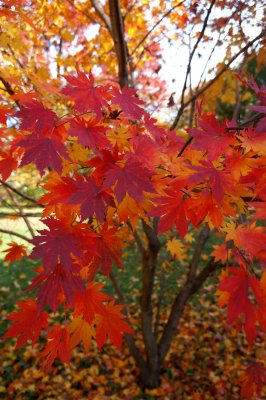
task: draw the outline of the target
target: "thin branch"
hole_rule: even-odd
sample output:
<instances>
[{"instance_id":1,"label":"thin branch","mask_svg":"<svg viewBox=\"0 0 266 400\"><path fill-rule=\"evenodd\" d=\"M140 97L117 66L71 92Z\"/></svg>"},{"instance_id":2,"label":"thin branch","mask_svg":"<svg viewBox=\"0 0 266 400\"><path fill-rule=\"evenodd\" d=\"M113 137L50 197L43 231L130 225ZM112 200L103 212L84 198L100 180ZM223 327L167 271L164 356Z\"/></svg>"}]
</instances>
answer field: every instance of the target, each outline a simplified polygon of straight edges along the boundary
<instances>
[{"instance_id":1,"label":"thin branch","mask_svg":"<svg viewBox=\"0 0 266 400\"><path fill-rule=\"evenodd\" d=\"M265 32L263 30L262 32L249 42L232 57L217 74L213 79L212 79L204 86L199 90L185 102L183 104L179 109L179 110L176 117L171 126L170 129L171 130L175 129L185 108L200 95L208 89L212 84L218 80L218 79L228 68L236 59L248 49L257 41L264 37Z\"/></svg>"},{"instance_id":2,"label":"thin branch","mask_svg":"<svg viewBox=\"0 0 266 400\"><path fill-rule=\"evenodd\" d=\"M112 270L109 275L111 281L114 287L115 291L117 294L118 298L120 302L124 307L126 316L129 317L128 313L128 309L127 308L125 296L117 279L113 271Z\"/></svg>"},{"instance_id":3,"label":"thin branch","mask_svg":"<svg viewBox=\"0 0 266 400\"><path fill-rule=\"evenodd\" d=\"M0 228L0 232L6 234L10 235L11 236L15 236L20 238L30 243L31 243L31 239L23 235L11 230L8 230Z\"/></svg>"},{"instance_id":4,"label":"thin branch","mask_svg":"<svg viewBox=\"0 0 266 400\"><path fill-rule=\"evenodd\" d=\"M179 152L177 156L178 157L182 156L182 155L186 149L193 140L193 136L191 136L185 143L182 148Z\"/></svg>"},{"instance_id":5,"label":"thin branch","mask_svg":"<svg viewBox=\"0 0 266 400\"><path fill-rule=\"evenodd\" d=\"M128 220L127 224L132 232L133 235L136 243L141 254L143 254L144 250L145 250L141 239L140 236L139 236L137 231L133 229L131 222Z\"/></svg>"},{"instance_id":6,"label":"thin branch","mask_svg":"<svg viewBox=\"0 0 266 400\"><path fill-rule=\"evenodd\" d=\"M22 216L21 215L14 212L15 213L10 213L0 212L0 218L22 218ZM42 216L42 214L40 213L23 213L23 217L38 217L38 218Z\"/></svg>"},{"instance_id":7,"label":"thin branch","mask_svg":"<svg viewBox=\"0 0 266 400\"><path fill-rule=\"evenodd\" d=\"M255 114L257 115L253 116L247 120L244 121L237 126L231 126L226 128L226 131L238 130L245 129L245 126L250 124L252 122L258 121L264 117L264 115L260 114ZM185 143L182 148L179 152L177 156L178 157L182 156L182 155L186 149L194 139L192 135Z\"/></svg>"},{"instance_id":8,"label":"thin branch","mask_svg":"<svg viewBox=\"0 0 266 400\"><path fill-rule=\"evenodd\" d=\"M158 297L157 311L156 315L155 322L154 334L157 339L158 336L158 331L160 322L162 305L165 294L165 287L166 283L165 276L165 270L162 270L160 276L160 287Z\"/></svg>"},{"instance_id":9,"label":"thin branch","mask_svg":"<svg viewBox=\"0 0 266 400\"><path fill-rule=\"evenodd\" d=\"M111 27L111 22L107 14L105 13L103 8L101 4L98 0L91 0L91 3L96 12L100 18L104 23L105 26L111 35L112 28Z\"/></svg>"},{"instance_id":10,"label":"thin branch","mask_svg":"<svg viewBox=\"0 0 266 400\"><path fill-rule=\"evenodd\" d=\"M203 269L194 280L187 280L177 295L172 305L170 315L166 324L160 341L158 347L159 357L159 361L161 365L168 351L171 344L173 338L176 333L177 327L183 314L184 309L187 303L189 298L199 290L207 278L215 271L222 267L222 265L218 263L215 263L212 258L205 266Z\"/></svg>"},{"instance_id":11,"label":"thin branch","mask_svg":"<svg viewBox=\"0 0 266 400\"><path fill-rule=\"evenodd\" d=\"M246 120L245 120L237 126L231 126L226 128L227 131L234 130L238 130L243 129L248 125L253 122L256 122L265 117L263 114L257 114L253 116Z\"/></svg>"},{"instance_id":12,"label":"thin branch","mask_svg":"<svg viewBox=\"0 0 266 400\"><path fill-rule=\"evenodd\" d=\"M200 233L198 239L194 252L193 257L191 263L189 267L189 271L187 279L188 281L193 280L196 274L200 259L201 254L205 245L207 241L210 236L210 229L206 226L205 226Z\"/></svg>"},{"instance_id":13,"label":"thin branch","mask_svg":"<svg viewBox=\"0 0 266 400\"><path fill-rule=\"evenodd\" d=\"M10 96L13 96L15 93L8 81L4 80L6 79L0 76L0 80L3 84L7 92ZM18 107L20 108L19 102L18 100L14 100Z\"/></svg>"},{"instance_id":14,"label":"thin branch","mask_svg":"<svg viewBox=\"0 0 266 400\"><path fill-rule=\"evenodd\" d=\"M146 371L146 373L148 373L146 364L141 353L139 349L136 345L135 342L135 338L130 334L125 334L123 337L127 343L131 356L133 357L137 365L141 370ZM110 273L110 278L121 304L124 306L124 310L126 317L126 321L130 324L129 314L125 301L125 296L123 292L122 291L117 279L113 272Z\"/></svg>"},{"instance_id":15,"label":"thin branch","mask_svg":"<svg viewBox=\"0 0 266 400\"><path fill-rule=\"evenodd\" d=\"M11 200L15 205L17 207L19 211L19 215L24 221L33 239L34 235L35 237L34 231L29 220L28 219L24 214L23 209L14 196L12 191L6 187L5 188L5 189L9 196Z\"/></svg>"},{"instance_id":16,"label":"thin branch","mask_svg":"<svg viewBox=\"0 0 266 400\"><path fill-rule=\"evenodd\" d=\"M124 33L124 25L120 5L120 0L109 0L109 4L111 27L112 35L115 47L118 62L119 74L119 83L121 87L128 86L129 76L127 67L128 61L128 51Z\"/></svg>"},{"instance_id":17,"label":"thin branch","mask_svg":"<svg viewBox=\"0 0 266 400\"><path fill-rule=\"evenodd\" d=\"M173 10L181 6L184 2L185 1L181 1L181 2L174 6L169 10L163 14L163 15L155 24L146 34L137 45L133 50L130 55L131 58L132 56L141 45L145 42L148 37L156 28L170 13L172 13Z\"/></svg>"},{"instance_id":18,"label":"thin branch","mask_svg":"<svg viewBox=\"0 0 266 400\"><path fill-rule=\"evenodd\" d=\"M184 83L181 96L181 103L180 108L182 108L183 107L185 94L187 87L187 82L191 69L191 65L194 55L199 44L204 35L208 22L211 12L216 0L212 0L207 12L206 16L204 20L202 29L198 38L191 52L187 66L187 68Z\"/></svg>"},{"instance_id":19,"label":"thin branch","mask_svg":"<svg viewBox=\"0 0 266 400\"><path fill-rule=\"evenodd\" d=\"M36 204L36 207L44 207L44 205L39 203L38 202L37 200L25 194L24 194L18 190L14 188L9 184L0 179L0 183L4 186L11 190L11 191L15 193L22 198Z\"/></svg>"}]
</instances>

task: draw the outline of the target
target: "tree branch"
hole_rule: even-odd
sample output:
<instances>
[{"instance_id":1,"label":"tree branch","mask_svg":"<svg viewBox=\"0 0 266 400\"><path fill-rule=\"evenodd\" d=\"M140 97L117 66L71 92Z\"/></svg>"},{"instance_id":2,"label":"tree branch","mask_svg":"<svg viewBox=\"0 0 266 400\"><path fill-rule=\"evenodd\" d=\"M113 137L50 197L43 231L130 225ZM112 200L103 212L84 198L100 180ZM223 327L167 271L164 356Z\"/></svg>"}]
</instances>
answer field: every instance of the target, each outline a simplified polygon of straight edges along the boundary
<instances>
[{"instance_id":1,"label":"tree branch","mask_svg":"<svg viewBox=\"0 0 266 400\"><path fill-rule=\"evenodd\" d=\"M23 235L11 230L8 230L0 228L0 232L6 234L10 235L11 236L16 236L30 243L31 243L31 239Z\"/></svg>"},{"instance_id":2,"label":"tree branch","mask_svg":"<svg viewBox=\"0 0 266 400\"><path fill-rule=\"evenodd\" d=\"M158 297L157 311L156 315L155 322L154 334L157 340L158 335L158 331L160 322L161 314L162 303L164 298L165 292L165 282L166 284L165 275L165 270L162 269L161 271L160 278L160 285Z\"/></svg>"},{"instance_id":3,"label":"tree branch","mask_svg":"<svg viewBox=\"0 0 266 400\"><path fill-rule=\"evenodd\" d=\"M141 45L145 42L148 37L162 21L175 9L180 6L185 2L183 1L181 1L181 2L174 6L169 10L163 14L163 15L156 23L146 34L137 45L133 50L130 55L131 58L132 56Z\"/></svg>"},{"instance_id":4,"label":"tree branch","mask_svg":"<svg viewBox=\"0 0 266 400\"><path fill-rule=\"evenodd\" d=\"M138 347L136 346L134 337L130 334L124 334L124 338L128 346L130 354L134 359L136 363L136 364L144 373L148 373L148 369L146 364ZM113 272L110 273L110 278L111 280L120 302L124 307L124 311L126 316L126 320L131 326L130 322L128 309L126 305L125 298L123 291L122 291L117 279Z\"/></svg>"},{"instance_id":5,"label":"tree branch","mask_svg":"<svg viewBox=\"0 0 266 400\"><path fill-rule=\"evenodd\" d=\"M180 107L176 117L171 126L170 129L171 130L175 129L185 108L200 95L208 89L212 84L218 80L218 79L228 68L237 58L249 48L257 41L264 37L265 32L263 30L262 32L249 42L232 57L217 74L214 78L210 80L207 84L200 89L196 91L196 93L192 96L185 102Z\"/></svg>"},{"instance_id":6,"label":"tree branch","mask_svg":"<svg viewBox=\"0 0 266 400\"><path fill-rule=\"evenodd\" d=\"M193 280L196 274L200 259L201 254L204 247L207 241L210 236L210 231L209 227L205 226L200 233L198 239L194 252L192 260L189 269L189 271L187 279L189 281Z\"/></svg>"},{"instance_id":7,"label":"tree branch","mask_svg":"<svg viewBox=\"0 0 266 400\"><path fill-rule=\"evenodd\" d=\"M187 83L188 77L191 71L191 63L197 48L200 42L204 35L212 9L214 5L216 0L212 0L207 12L203 25L202 29L198 38L195 44L189 57L189 59L186 72L184 83L181 96L181 104L180 108L182 108L184 103L184 99L185 93L187 87Z\"/></svg>"},{"instance_id":8,"label":"tree branch","mask_svg":"<svg viewBox=\"0 0 266 400\"><path fill-rule=\"evenodd\" d=\"M145 250L141 239L140 236L139 236L137 231L133 229L131 222L128 220L127 224L132 232L133 235L136 243L138 247L140 253L143 254Z\"/></svg>"},{"instance_id":9,"label":"tree branch","mask_svg":"<svg viewBox=\"0 0 266 400\"><path fill-rule=\"evenodd\" d=\"M105 13L103 8L101 4L98 0L91 0L91 3L96 12L100 18L103 22L105 26L111 35L112 30L111 26L111 22L107 14Z\"/></svg>"},{"instance_id":10,"label":"tree branch","mask_svg":"<svg viewBox=\"0 0 266 400\"><path fill-rule=\"evenodd\" d=\"M144 231L148 240L148 246L143 254L142 265L142 288L141 305L142 325L143 341L144 339L148 367L153 371L157 371L158 365L158 350L156 337L153 331L153 313L152 296L154 284L155 270L156 272L158 254L160 247L160 243L157 234L157 227L155 223L153 227L148 226L145 221L142 221Z\"/></svg>"},{"instance_id":11,"label":"tree branch","mask_svg":"<svg viewBox=\"0 0 266 400\"><path fill-rule=\"evenodd\" d=\"M10 96L13 96L15 93L8 81L7 81L2 77L0 75L0 80L3 84L7 92ZM18 100L14 100L18 107L20 108L19 102Z\"/></svg>"},{"instance_id":12,"label":"tree branch","mask_svg":"<svg viewBox=\"0 0 266 400\"><path fill-rule=\"evenodd\" d=\"M110 18L112 35L114 42L118 63L119 73L119 83L121 87L127 86L128 84L129 78L127 66L128 62L128 52L124 32L124 28L120 5L120 0L109 0Z\"/></svg>"},{"instance_id":13,"label":"tree branch","mask_svg":"<svg viewBox=\"0 0 266 400\"><path fill-rule=\"evenodd\" d=\"M39 203L38 202L37 200L29 196L24 194L18 190L14 188L9 184L0 179L0 183L4 186L11 190L11 191L15 193L22 198L31 202L35 203L36 205L36 207L44 207L44 205Z\"/></svg>"},{"instance_id":14,"label":"tree branch","mask_svg":"<svg viewBox=\"0 0 266 400\"><path fill-rule=\"evenodd\" d=\"M115 272L110 272L110 279L112 283L119 300L121 304L123 304L125 311L126 316L129 317L128 308L127 308L125 296L117 279L114 273Z\"/></svg>"},{"instance_id":15,"label":"tree branch","mask_svg":"<svg viewBox=\"0 0 266 400\"><path fill-rule=\"evenodd\" d=\"M183 312L188 300L192 295L198 291L206 279L216 270L222 267L222 265L214 262L213 258L203 269L194 280L187 280L177 295L172 306L169 318L167 324L166 324L160 341L158 347L159 357L159 361L161 365L170 347L173 338L176 333L177 327L183 314Z\"/></svg>"},{"instance_id":16,"label":"tree branch","mask_svg":"<svg viewBox=\"0 0 266 400\"><path fill-rule=\"evenodd\" d=\"M5 188L5 189L11 200L15 205L18 209L19 211L19 215L24 221L33 239L34 235L35 237L34 231L32 227L30 222L25 214L24 215L23 209L16 199L11 190L6 187Z\"/></svg>"},{"instance_id":17,"label":"tree branch","mask_svg":"<svg viewBox=\"0 0 266 400\"><path fill-rule=\"evenodd\" d=\"M13 218L17 217L18 218L22 218L22 216L21 216L19 212L19 214L14 212L15 213L10 213L0 212L0 218ZM38 217L38 218L42 216L42 214L40 213L23 213L23 217Z\"/></svg>"}]
</instances>

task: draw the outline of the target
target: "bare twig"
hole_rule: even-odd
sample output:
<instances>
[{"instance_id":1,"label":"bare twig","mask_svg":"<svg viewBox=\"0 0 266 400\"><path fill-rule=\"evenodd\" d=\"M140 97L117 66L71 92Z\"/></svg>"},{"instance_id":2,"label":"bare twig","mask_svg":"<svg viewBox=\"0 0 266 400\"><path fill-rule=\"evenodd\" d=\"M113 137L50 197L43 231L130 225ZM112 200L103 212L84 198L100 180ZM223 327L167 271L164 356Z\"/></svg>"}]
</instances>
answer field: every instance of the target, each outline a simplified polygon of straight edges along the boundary
<instances>
[{"instance_id":1,"label":"bare twig","mask_svg":"<svg viewBox=\"0 0 266 400\"><path fill-rule=\"evenodd\" d=\"M22 218L22 217L21 215L14 212L15 213L4 212L0 212L0 218ZM23 216L26 217L38 217L38 218L42 216L42 214L40 213L29 213L25 212L27 213L23 213Z\"/></svg>"},{"instance_id":2,"label":"bare twig","mask_svg":"<svg viewBox=\"0 0 266 400\"><path fill-rule=\"evenodd\" d=\"M164 298L165 292L165 282L166 284L165 277L165 270L162 270L160 274L160 285L158 297L157 311L156 315L155 322L154 334L157 339L158 335L158 331L160 322L161 314L162 303Z\"/></svg>"},{"instance_id":3,"label":"bare twig","mask_svg":"<svg viewBox=\"0 0 266 400\"><path fill-rule=\"evenodd\" d=\"M31 239L27 237L12 230L9 230L0 228L0 232L6 234L10 235L11 236L15 236L20 238L30 243L31 243Z\"/></svg>"},{"instance_id":4,"label":"bare twig","mask_svg":"<svg viewBox=\"0 0 266 400\"><path fill-rule=\"evenodd\" d=\"M200 259L201 254L204 247L210 235L210 229L206 226L205 226L200 233L198 239L194 252L192 260L189 267L189 271L187 279L188 281L193 280L196 274Z\"/></svg>"},{"instance_id":5,"label":"bare twig","mask_svg":"<svg viewBox=\"0 0 266 400\"><path fill-rule=\"evenodd\" d=\"M5 186L6 191L8 194L11 200L15 205L18 209L19 211L19 215L24 221L32 237L36 236L35 235L32 227L31 224L28 219L27 216L24 215L23 209L16 199L11 190L6 187Z\"/></svg>"},{"instance_id":6,"label":"bare twig","mask_svg":"<svg viewBox=\"0 0 266 400\"><path fill-rule=\"evenodd\" d=\"M202 29L198 38L190 54L188 63L184 82L181 97L181 102L180 109L183 107L185 94L187 87L187 81L190 74L191 69L191 65L194 55L199 44L204 35L208 22L211 12L216 0L212 0L204 20Z\"/></svg>"},{"instance_id":7,"label":"bare twig","mask_svg":"<svg viewBox=\"0 0 266 400\"><path fill-rule=\"evenodd\" d=\"M105 26L111 35L112 28L111 27L111 22L108 16L105 12L101 4L98 0L91 0L91 3L95 10L98 15L103 22Z\"/></svg>"},{"instance_id":8,"label":"bare twig","mask_svg":"<svg viewBox=\"0 0 266 400\"><path fill-rule=\"evenodd\" d=\"M176 330L182 316L185 307L189 298L200 289L202 285L209 276L215 271L222 267L222 265L214 262L212 258L205 266L199 274L192 280L187 280L177 295L172 305L170 315L166 324L161 338L158 347L159 357L159 361L161 365L168 351L173 338L176 333Z\"/></svg>"},{"instance_id":9,"label":"bare twig","mask_svg":"<svg viewBox=\"0 0 266 400\"><path fill-rule=\"evenodd\" d=\"M148 371L147 366L139 349L136 345L135 340L135 338L130 334L126 334L123 336L128 346L130 354L131 354L140 370L147 374L148 374ZM112 271L110 274L110 278L111 280L120 302L124 307L124 312L126 316L126 320L130 325L129 313L125 300L125 296L116 278L115 274Z\"/></svg>"},{"instance_id":10,"label":"bare twig","mask_svg":"<svg viewBox=\"0 0 266 400\"><path fill-rule=\"evenodd\" d=\"M263 31L252 40L249 42L232 57L216 75L213 79L212 79L204 86L200 89L196 91L196 93L192 96L185 102L183 103L182 107L180 106L179 110L176 117L171 126L170 129L171 130L175 129L183 112L186 107L200 95L204 92L218 80L218 79L228 68L237 58L253 45L253 44L259 40L264 37L265 32Z\"/></svg>"},{"instance_id":11,"label":"bare twig","mask_svg":"<svg viewBox=\"0 0 266 400\"><path fill-rule=\"evenodd\" d=\"M146 34L137 45L133 50L130 55L130 57L134 54L139 47L145 42L148 37L156 28L166 17L171 14L173 10L181 6L184 2L185 1L181 1L181 2L177 4L170 9L166 12L163 15L153 26Z\"/></svg>"},{"instance_id":12,"label":"bare twig","mask_svg":"<svg viewBox=\"0 0 266 400\"><path fill-rule=\"evenodd\" d=\"M114 288L117 295L120 303L124 306L124 310L125 314L127 317L128 320L129 318L129 314L125 296L117 279L113 271L111 272L110 272L109 276ZM130 323L129 319L128 322Z\"/></svg>"},{"instance_id":13,"label":"bare twig","mask_svg":"<svg viewBox=\"0 0 266 400\"><path fill-rule=\"evenodd\" d=\"M140 254L143 254L144 250L145 250L141 239L140 236L139 236L137 231L133 229L131 222L128 220L127 224L132 232L133 235L136 243L140 252Z\"/></svg>"},{"instance_id":14,"label":"bare twig","mask_svg":"<svg viewBox=\"0 0 266 400\"><path fill-rule=\"evenodd\" d=\"M0 179L0 183L4 186L11 190L12 191L22 198L36 204L36 207L44 207L44 205L39 203L38 202L37 200L25 194L24 194L18 190L14 188L9 184Z\"/></svg>"},{"instance_id":15,"label":"bare twig","mask_svg":"<svg viewBox=\"0 0 266 400\"><path fill-rule=\"evenodd\" d=\"M0 76L0 80L3 84L6 90L9 95L13 96L15 93L8 81L4 80L6 79ZM17 106L20 108L20 105L18 100L14 100Z\"/></svg>"}]
</instances>

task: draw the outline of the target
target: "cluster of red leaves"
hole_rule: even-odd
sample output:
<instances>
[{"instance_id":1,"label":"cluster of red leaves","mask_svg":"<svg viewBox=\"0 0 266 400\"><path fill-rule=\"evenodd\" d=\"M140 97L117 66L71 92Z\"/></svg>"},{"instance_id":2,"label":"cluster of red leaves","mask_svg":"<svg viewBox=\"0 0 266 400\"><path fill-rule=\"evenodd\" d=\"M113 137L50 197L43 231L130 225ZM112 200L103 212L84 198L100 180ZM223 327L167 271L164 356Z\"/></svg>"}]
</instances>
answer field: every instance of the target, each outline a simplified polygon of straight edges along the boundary
<instances>
[{"instance_id":1,"label":"cluster of red leaves","mask_svg":"<svg viewBox=\"0 0 266 400\"><path fill-rule=\"evenodd\" d=\"M79 71L77 77L65 77L68 84L61 92L73 106L72 116L60 116L34 98L12 116L20 119L20 131L0 161L0 172L4 181L16 166L14 160L19 154L21 166L34 163L42 176L49 168L51 173L45 175L44 188L48 191L39 201L45 204L43 222L48 226L33 239L34 249L30 257L42 260L42 266L29 289L37 288L37 306L40 314L47 305L54 311L63 303L66 310L73 309L73 319L66 327L50 326L47 334L48 346L44 352L49 368L56 357L69 361L71 345L79 343L77 338L81 337L87 349L89 338L85 339L85 331L92 337L96 327L96 339L100 347L108 335L113 342L120 345L122 332L130 332L130 328L120 313L121 308L110 299L101 299L102 305L93 310L93 318L86 318L87 313L76 311L91 305L88 291L97 268L109 276L113 263L121 264L122 232L126 222L137 217L160 217L158 232L162 233L176 226L181 237L185 235L190 224L197 228L201 224L208 224L210 228L215 228L226 244L222 251L215 251L216 260L231 265L228 276L223 277L218 290L227 294L228 314L229 323L242 318L245 331L250 342L255 339L258 324L265 330L265 289L250 268L255 263L265 266L266 253L265 228L258 225L258 218L265 218L266 200L266 153L265 118L247 128L235 126L235 122L224 121L221 125L213 113L204 113L198 104L198 128L187 129L193 140L190 146L186 148L184 139L156 125L156 120L150 118L133 90L110 85L97 85L92 74L88 76ZM259 88L253 80L249 85L264 105L251 107L254 112L265 113L265 88ZM23 309L19 312L27 315L21 320L28 321L30 311ZM29 338L34 334L40 330L31 328ZM14 328L9 329L8 336L14 333ZM62 352L62 342L67 350ZM15 330L18 335L21 324ZM250 289L254 298L249 298ZM17 314L12 314L12 319L17 318ZM247 221L241 221L244 214Z\"/></svg>"}]
</instances>

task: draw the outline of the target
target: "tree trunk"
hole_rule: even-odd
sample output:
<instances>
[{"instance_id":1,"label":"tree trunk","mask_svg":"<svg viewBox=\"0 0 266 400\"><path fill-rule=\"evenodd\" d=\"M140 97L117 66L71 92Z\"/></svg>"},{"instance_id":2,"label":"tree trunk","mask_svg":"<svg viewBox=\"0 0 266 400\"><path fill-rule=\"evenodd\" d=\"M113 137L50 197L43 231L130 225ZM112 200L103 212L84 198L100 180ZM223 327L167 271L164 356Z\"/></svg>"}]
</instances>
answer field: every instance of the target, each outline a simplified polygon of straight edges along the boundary
<instances>
[{"instance_id":1,"label":"tree trunk","mask_svg":"<svg viewBox=\"0 0 266 400\"><path fill-rule=\"evenodd\" d=\"M155 366L154 365L152 369L147 366L147 368L140 370L140 377L139 375L140 382L140 386L146 389L152 389L156 388L160 386L160 377L161 373L159 365Z\"/></svg>"}]
</instances>

